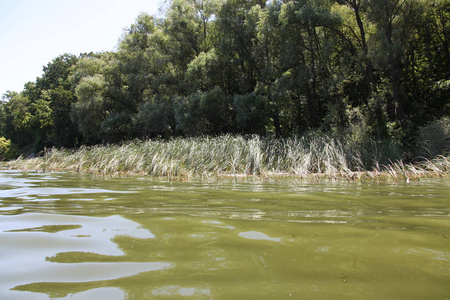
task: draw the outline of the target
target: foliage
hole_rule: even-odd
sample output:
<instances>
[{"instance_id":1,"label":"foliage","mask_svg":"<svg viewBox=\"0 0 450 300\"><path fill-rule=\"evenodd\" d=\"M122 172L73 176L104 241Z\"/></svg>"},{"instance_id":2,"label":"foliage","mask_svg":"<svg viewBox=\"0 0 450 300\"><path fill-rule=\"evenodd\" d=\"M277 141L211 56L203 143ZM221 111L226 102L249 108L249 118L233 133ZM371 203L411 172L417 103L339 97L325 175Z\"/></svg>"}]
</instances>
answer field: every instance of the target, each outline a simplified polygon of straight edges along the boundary
<instances>
[{"instance_id":1,"label":"foliage","mask_svg":"<svg viewBox=\"0 0 450 300\"><path fill-rule=\"evenodd\" d=\"M176 130L175 112L171 101L158 101L158 99L153 99L150 101L148 101L140 105L135 121L135 126L141 128L141 135L148 137L154 137L158 136L163 137L169 137L174 135Z\"/></svg>"},{"instance_id":2,"label":"foliage","mask_svg":"<svg viewBox=\"0 0 450 300\"><path fill-rule=\"evenodd\" d=\"M263 97L259 96L254 93L251 93L246 95L235 95L233 105L235 109L236 113L235 119L238 130L246 134L252 133L263 134L266 132L264 126L266 121Z\"/></svg>"},{"instance_id":3,"label":"foliage","mask_svg":"<svg viewBox=\"0 0 450 300\"><path fill-rule=\"evenodd\" d=\"M231 129L231 124L229 123L231 119L231 113L230 108L231 104L226 94L222 91L219 86L208 91L191 94L186 97L178 97L175 109L175 113L178 129L189 136L195 136L205 134L214 135L227 132Z\"/></svg>"},{"instance_id":4,"label":"foliage","mask_svg":"<svg viewBox=\"0 0 450 300\"><path fill-rule=\"evenodd\" d=\"M445 117L430 123L420 128L416 143L417 143L417 155L421 157L430 158L435 157L439 155L448 155L450 152L450 117Z\"/></svg>"},{"instance_id":5,"label":"foliage","mask_svg":"<svg viewBox=\"0 0 450 300\"><path fill-rule=\"evenodd\" d=\"M15 158L17 155L14 145L12 145L11 140L9 140L3 137L0 137L0 160L7 160Z\"/></svg>"},{"instance_id":6,"label":"foliage","mask_svg":"<svg viewBox=\"0 0 450 300\"><path fill-rule=\"evenodd\" d=\"M338 142L357 154L360 168L371 168L374 160L380 163L401 158L412 160L418 155L430 158L446 152L446 127L450 113L450 8L448 0L433 0L432 5L422 0L317 0L313 1L215 0L169 0L164 18L141 13L123 33L116 51L75 55L63 54L44 66L42 76L26 84L20 93L8 92L0 105L0 135L10 140L23 152L37 152L53 146L71 148L104 143L118 143L132 139L213 136L237 133L282 138L305 138L305 142L316 143L307 133L341 136ZM347 167L351 169L357 166L351 163Z\"/></svg>"},{"instance_id":7,"label":"foliage","mask_svg":"<svg viewBox=\"0 0 450 300\"><path fill-rule=\"evenodd\" d=\"M102 121L106 117L104 109L104 103L103 90L106 83L104 76L98 74L91 76L83 77L80 81L75 90L75 94L78 100L73 106L71 112L71 117L78 126L79 129L87 143L96 143L100 142L102 133L101 126Z\"/></svg>"}]
</instances>

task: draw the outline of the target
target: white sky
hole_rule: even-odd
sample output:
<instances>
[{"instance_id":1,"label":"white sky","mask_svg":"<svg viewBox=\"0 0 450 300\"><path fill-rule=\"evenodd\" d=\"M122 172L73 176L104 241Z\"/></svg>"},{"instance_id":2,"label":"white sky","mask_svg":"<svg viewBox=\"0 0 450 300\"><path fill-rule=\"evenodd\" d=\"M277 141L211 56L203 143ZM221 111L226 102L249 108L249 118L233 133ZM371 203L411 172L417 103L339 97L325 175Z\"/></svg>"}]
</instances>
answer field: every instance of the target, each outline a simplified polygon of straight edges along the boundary
<instances>
[{"instance_id":1,"label":"white sky","mask_svg":"<svg viewBox=\"0 0 450 300\"><path fill-rule=\"evenodd\" d=\"M116 47L124 29L130 26L141 12L146 12L152 15L158 15L158 9L161 5L161 0L0 0L0 97L8 90L20 92L26 82L33 81L42 74L42 68L58 56L65 53L77 55L87 52L113 51Z\"/></svg>"}]
</instances>

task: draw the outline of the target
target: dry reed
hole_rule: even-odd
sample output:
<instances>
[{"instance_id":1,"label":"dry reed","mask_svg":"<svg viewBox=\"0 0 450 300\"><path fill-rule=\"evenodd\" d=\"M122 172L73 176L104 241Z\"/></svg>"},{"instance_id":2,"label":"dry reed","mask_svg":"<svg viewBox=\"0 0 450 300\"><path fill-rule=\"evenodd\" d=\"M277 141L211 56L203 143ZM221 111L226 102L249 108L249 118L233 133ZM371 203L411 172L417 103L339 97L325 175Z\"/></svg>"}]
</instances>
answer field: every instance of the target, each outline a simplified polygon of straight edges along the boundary
<instances>
[{"instance_id":1,"label":"dry reed","mask_svg":"<svg viewBox=\"0 0 450 300\"><path fill-rule=\"evenodd\" d=\"M20 158L8 163L8 168L56 171L72 171L103 174L146 174L156 177L201 177L246 176L255 175L267 177L274 176L293 176L307 177L312 174L335 178L345 178L353 180L406 179L428 176L442 176L450 173L450 161L448 157L440 156L433 160L425 160L416 164L405 164L398 158L398 152L392 146L371 142L365 145L346 142L324 135L285 139L266 139L255 136L248 137L226 135L217 137L179 138L168 140L137 140L117 145L82 147L76 150L56 149L48 149L42 156L28 159Z\"/></svg>"}]
</instances>

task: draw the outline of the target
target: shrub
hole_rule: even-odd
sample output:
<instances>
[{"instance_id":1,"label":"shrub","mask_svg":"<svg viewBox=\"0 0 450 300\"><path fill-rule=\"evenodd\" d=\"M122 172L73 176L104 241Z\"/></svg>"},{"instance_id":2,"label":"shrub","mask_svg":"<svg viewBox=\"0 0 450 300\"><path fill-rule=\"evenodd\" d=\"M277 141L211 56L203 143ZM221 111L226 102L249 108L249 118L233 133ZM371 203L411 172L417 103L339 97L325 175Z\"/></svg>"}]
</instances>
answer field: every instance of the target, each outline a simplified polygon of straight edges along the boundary
<instances>
[{"instance_id":1,"label":"shrub","mask_svg":"<svg viewBox=\"0 0 450 300\"><path fill-rule=\"evenodd\" d=\"M12 145L11 140L7 139L4 137L0 137L0 160L7 160L15 158L16 154L16 151L14 146Z\"/></svg>"},{"instance_id":2,"label":"shrub","mask_svg":"<svg viewBox=\"0 0 450 300\"><path fill-rule=\"evenodd\" d=\"M439 155L447 155L450 151L450 117L444 117L420 128L416 142L417 148L416 155L427 158L433 158Z\"/></svg>"}]
</instances>

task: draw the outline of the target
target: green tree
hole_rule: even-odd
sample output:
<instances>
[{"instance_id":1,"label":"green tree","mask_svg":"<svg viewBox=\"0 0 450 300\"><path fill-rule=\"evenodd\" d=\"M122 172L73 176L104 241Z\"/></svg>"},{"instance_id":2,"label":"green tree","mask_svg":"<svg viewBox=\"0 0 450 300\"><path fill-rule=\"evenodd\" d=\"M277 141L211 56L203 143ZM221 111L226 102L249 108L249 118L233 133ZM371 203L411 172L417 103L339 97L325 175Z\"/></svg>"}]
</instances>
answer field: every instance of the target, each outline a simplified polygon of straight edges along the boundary
<instances>
[{"instance_id":1,"label":"green tree","mask_svg":"<svg viewBox=\"0 0 450 300\"><path fill-rule=\"evenodd\" d=\"M283 37L286 41L283 51L285 56L281 58L282 63L290 66L293 82L293 87L298 95L300 105L299 119L303 116L307 116L306 121L309 128L316 128L320 126L322 120L326 114L326 101L332 96L328 93L330 90L330 83L334 82L329 80L332 73L332 64L334 37L334 33L340 22L340 18L331 11L331 1L322 0L324 1L304 1L288 2L282 5L281 10L280 17L283 27Z\"/></svg>"},{"instance_id":2,"label":"green tree","mask_svg":"<svg viewBox=\"0 0 450 300\"><path fill-rule=\"evenodd\" d=\"M445 120L450 113L450 0L444 0L235 0L168 0L166 14L162 19L142 13L123 33L116 52L82 54L78 57L67 54L56 57L44 67L42 76L26 84L20 93L7 93L0 104L0 134L23 151L38 151L47 146L73 147L85 144L118 142L135 138L210 135L239 132L245 134L289 136L314 130L338 132L359 142L372 137L399 142L405 147L417 147L415 137L428 122L438 119Z\"/></svg>"},{"instance_id":3,"label":"green tree","mask_svg":"<svg viewBox=\"0 0 450 300\"><path fill-rule=\"evenodd\" d=\"M33 114L38 114L35 121L32 126L39 140L35 142L36 151L42 150L43 146L72 147L76 146L79 135L75 124L71 121L70 114L71 105L77 100L72 90L72 85L69 79L72 73L72 68L79 61L77 56L69 54L64 54L54 59L43 68L43 73L41 77L37 78L36 83L29 83L25 88L24 92L32 103ZM45 121L41 120L45 111Z\"/></svg>"},{"instance_id":4,"label":"green tree","mask_svg":"<svg viewBox=\"0 0 450 300\"><path fill-rule=\"evenodd\" d=\"M387 99L387 112L390 120L396 120L401 123L404 117L402 82L402 77L405 47L409 42L415 26L415 20L420 16L422 9L420 1L414 0L370 0L367 5L371 8L368 13L369 20L375 24L376 30L377 46L373 47L371 55L379 70L384 71L390 81L389 96Z\"/></svg>"},{"instance_id":5,"label":"green tree","mask_svg":"<svg viewBox=\"0 0 450 300\"><path fill-rule=\"evenodd\" d=\"M259 96L254 93L252 93L245 95L234 95L233 105L235 109L236 113L235 122L236 122L236 126L240 133L245 134L253 134L266 135L265 125L267 124L267 119L266 110L264 106L265 104L262 96Z\"/></svg>"},{"instance_id":6,"label":"green tree","mask_svg":"<svg viewBox=\"0 0 450 300\"><path fill-rule=\"evenodd\" d=\"M106 83L103 75L97 74L96 75L83 77L77 85L75 89L75 94L77 98L77 102L72 105L71 114L72 119L77 125L80 132L82 133L84 141L89 144L93 144L102 142L103 131L101 125L106 118L108 113L105 107L105 101L104 94Z\"/></svg>"},{"instance_id":7,"label":"green tree","mask_svg":"<svg viewBox=\"0 0 450 300\"><path fill-rule=\"evenodd\" d=\"M39 99L30 105L30 109L31 115L30 125L33 129L34 141L34 149L38 150L51 146L52 130L54 126L53 119L53 112L51 106L50 93L46 93L44 92L41 99Z\"/></svg>"},{"instance_id":8,"label":"green tree","mask_svg":"<svg viewBox=\"0 0 450 300\"><path fill-rule=\"evenodd\" d=\"M4 138L6 137L0 136L0 160L7 160L15 158L17 156L17 152L11 142L11 140Z\"/></svg>"},{"instance_id":9,"label":"green tree","mask_svg":"<svg viewBox=\"0 0 450 300\"><path fill-rule=\"evenodd\" d=\"M177 128L181 131L190 136L203 135L201 134L216 135L232 131L232 124L231 99L224 93L220 87L216 87L206 92L200 92L192 94L186 97L178 97L175 109Z\"/></svg>"},{"instance_id":10,"label":"green tree","mask_svg":"<svg viewBox=\"0 0 450 300\"><path fill-rule=\"evenodd\" d=\"M135 119L135 126L142 127L141 136L153 138L158 136L166 138L174 135L176 130L176 126L175 113L173 105L170 101L154 101L149 101L142 104L139 108L138 114Z\"/></svg>"},{"instance_id":11,"label":"green tree","mask_svg":"<svg viewBox=\"0 0 450 300\"><path fill-rule=\"evenodd\" d=\"M7 126L5 130L7 134L6 138L11 139L19 148L23 148L27 146L32 144L33 138L33 133L31 127L31 123L32 115L30 111L30 100L20 92L19 94L14 94L12 98L8 102L5 108L7 116L6 121Z\"/></svg>"},{"instance_id":12,"label":"green tree","mask_svg":"<svg viewBox=\"0 0 450 300\"><path fill-rule=\"evenodd\" d=\"M256 29L259 15L259 10L265 5L265 1L253 1L231 0L224 3L221 7L217 15L218 41L217 48L221 55L221 68L223 73L222 77L224 82L222 88L229 94L245 94L253 92L257 81L261 73L260 67L257 63L256 58L253 51L255 46L258 42Z\"/></svg>"},{"instance_id":13,"label":"green tree","mask_svg":"<svg viewBox=\"0 0 450 300\"><path fill-rule=\"evenodd\" d=\"M217 79L221 75L217 76L220 72L219 58L216 49L212 48L209 52L202 52L189 63L187 67L186 74L186 81L192 85L191 89L193 92L198 90L205 91L211 88L220 84Z\"/></svg>"},{"instance_id":14,"label":"green tree","mask_svg":"<svg viewBox=\"0 0 450 300\"><path fill-rule=\"evenodd\" d=\"M142 136L170 134L165 130L172 127L170 117L165 118L160 114L167 114L172 108L171 98L180 88L183 81L172 61L170 37L167 33L162 21L146 14L141 14L136 21L125 34L119 48L117 66L111 77L115 78L109 88L110 92L111 108L114 113L115 121L126 121L126 126L121 130L126 131L125 138L130 138ZM169 122L157 125L154 129L150 128L156 118ZM151 120L146 120L144 116L152 116ZM138 129L142 124L143 130ZM120 114L121 118L116 117Z\"/></svg>"},{"instance_id":15,"label":"green tree","mask_svg":"<svg viewBox=\"0 0 450 300\"><path fill-rule=\"evenodd\" d=\"M421 126L449 114L448 101L450 94L448 81L450 77L450 1L446 0L423 3L422 14L414 20L416 25L409 43L405 46L406 50L404 54L404 68L402 80L406 105L405 110L414 125Z\"/></svg>"}]
</instances>

